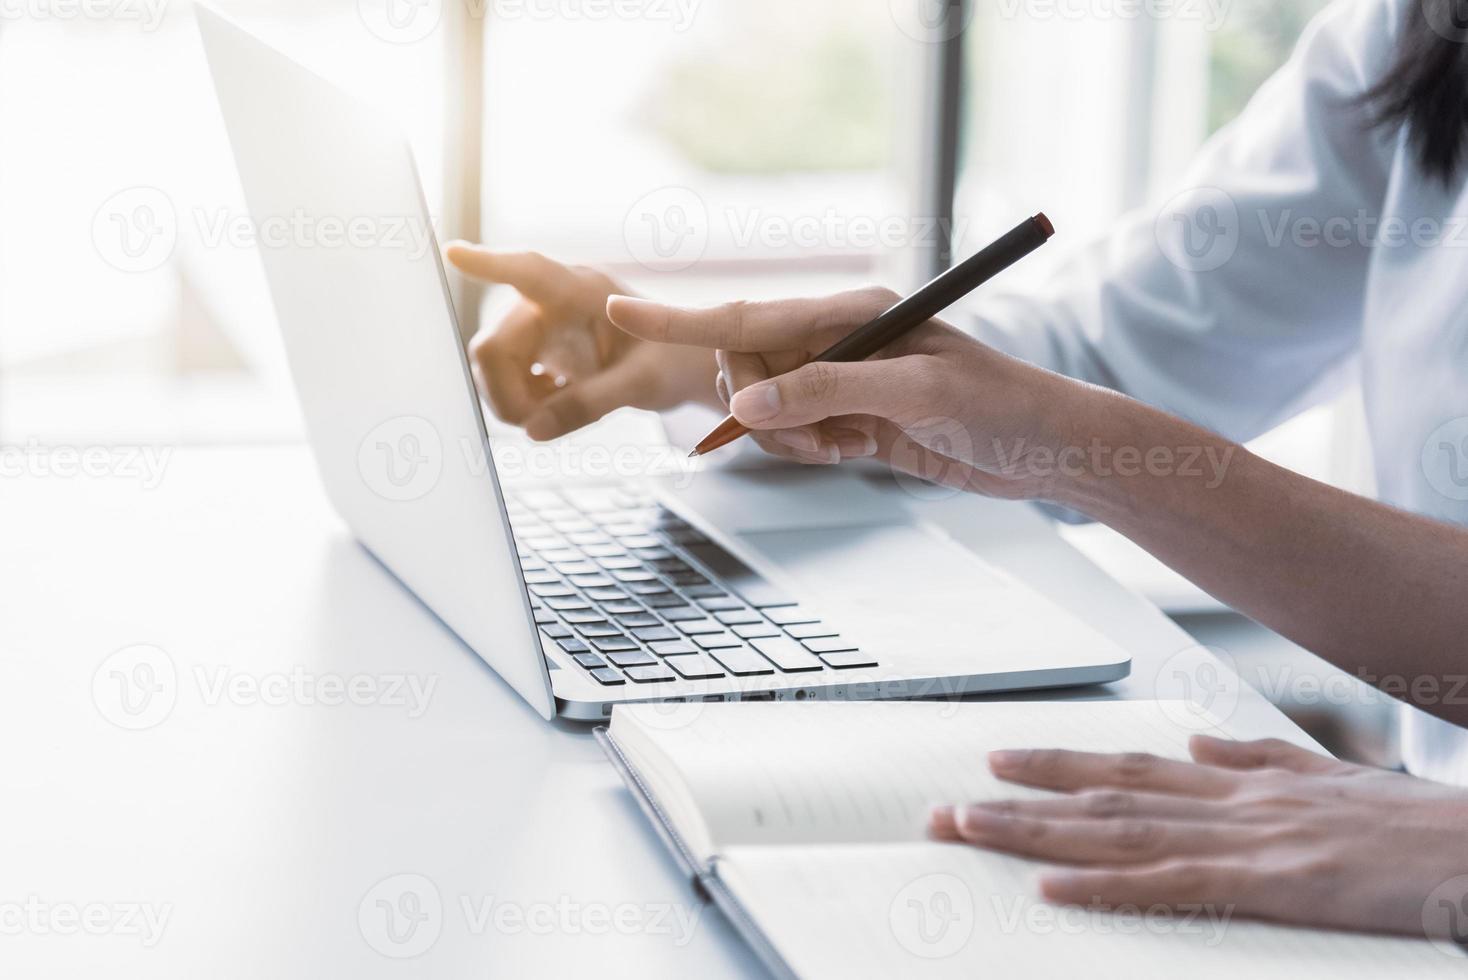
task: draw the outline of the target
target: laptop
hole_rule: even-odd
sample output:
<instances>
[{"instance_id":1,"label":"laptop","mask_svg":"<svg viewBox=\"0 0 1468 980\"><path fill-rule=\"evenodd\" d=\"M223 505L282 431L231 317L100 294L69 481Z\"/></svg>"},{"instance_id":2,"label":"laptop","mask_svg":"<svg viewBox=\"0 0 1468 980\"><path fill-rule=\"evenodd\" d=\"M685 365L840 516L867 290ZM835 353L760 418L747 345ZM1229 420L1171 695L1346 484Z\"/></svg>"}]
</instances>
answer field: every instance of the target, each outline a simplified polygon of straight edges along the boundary
<instances>
[{"instance_id":1,"label":"laptop","mask_svg":"<svg viewBox=\"0 0 1468 980\"><path fill-rule=\"evenodd\" d=\"M314 456L329 500L361 544L541 715L591 721L608 717L616 703L948 697L969 693L1107 682L1128 674L1130 657L1099 633L914 517L899 493L884 493L845 469L742 472L713 469L670 479L502 481L457 326L444 270L409 146L378 114L209 9L198 7L198 20L251 217L257 227L291 230L260 237L260 252Z\"/></svg>"}]
</instances>

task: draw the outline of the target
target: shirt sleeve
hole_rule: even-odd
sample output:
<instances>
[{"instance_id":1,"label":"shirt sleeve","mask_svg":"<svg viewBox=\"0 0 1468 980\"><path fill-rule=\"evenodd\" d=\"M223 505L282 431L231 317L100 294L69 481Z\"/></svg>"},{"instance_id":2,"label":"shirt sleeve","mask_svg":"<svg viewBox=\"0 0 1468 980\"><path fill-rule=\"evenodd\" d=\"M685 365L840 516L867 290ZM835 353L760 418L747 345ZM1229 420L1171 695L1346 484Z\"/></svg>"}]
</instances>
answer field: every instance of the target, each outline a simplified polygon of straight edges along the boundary
<instances>
[{"instance_id":1,"label":"shirt sleeve","mask_svg":"<svg viewBox=\"0 0 1468 980\"><path fill-rule=\"evenodd\" d=\"M1202 149L1181 185L1159 204L1126 215L1108 235L1069 257L1040 291L1028 296L998 296L977 307L968 329L988 344L1062 373L1113 388L1242 441L1261 433L1337 387L1353 368L1358 347L1371 237L1375 233L1398 139L1371 128L1358 98L1386 68L1398 30L1401 0L1338 0L1310 24L1287 64L1261 88L1240 117L1217 133Z\"/></svg>"}]
</instances>

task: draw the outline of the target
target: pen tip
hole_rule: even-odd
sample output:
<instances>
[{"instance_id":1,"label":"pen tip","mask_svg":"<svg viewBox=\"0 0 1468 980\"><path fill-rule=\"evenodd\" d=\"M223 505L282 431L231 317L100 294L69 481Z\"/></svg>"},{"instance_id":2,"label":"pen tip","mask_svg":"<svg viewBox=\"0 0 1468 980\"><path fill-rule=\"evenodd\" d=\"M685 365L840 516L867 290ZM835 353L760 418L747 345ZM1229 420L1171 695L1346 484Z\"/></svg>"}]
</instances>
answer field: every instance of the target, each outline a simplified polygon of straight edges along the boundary
<instances>
[{"instance_id":1,"label":"pen tip","mask_svg":"<svg viewBox=\"0 0 1468 980\"><path fill-rule=\"evenodd\" d=\"M688 454L688 458L695 458L700 455L699 450L695 448Z\"/></svg>"}]
</instances>

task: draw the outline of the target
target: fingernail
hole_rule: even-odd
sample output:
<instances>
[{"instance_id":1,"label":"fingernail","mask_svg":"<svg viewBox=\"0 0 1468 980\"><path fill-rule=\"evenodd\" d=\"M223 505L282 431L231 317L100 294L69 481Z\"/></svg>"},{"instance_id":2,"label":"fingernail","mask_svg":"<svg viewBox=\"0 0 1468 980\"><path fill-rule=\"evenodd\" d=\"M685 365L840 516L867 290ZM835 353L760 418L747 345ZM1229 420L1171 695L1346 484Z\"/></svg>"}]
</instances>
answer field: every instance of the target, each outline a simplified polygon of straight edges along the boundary
<instances>
[{"instance_id":1,"label":"fingernail","mask_svg":"<svg viewBox=\"0 0 1468 980\"><path fill-rule=\"evenodd\" d=\"M965 834L972 835L981 834L994 828L1003 819L999 816L981 805L976 804L965 807L959 816L959 825Z\"/></svg>"},{"instance_id":2,"label":"fingernail","mask_svg":"<svg viewBox=\"0 0 1468 980\"><path fill-rule=\"evenodd\" d=\"M938 836L950 837L955 835L957 826L955 808L952 804L940 804L932 807L929 814L928 826L930 831Z\"/></svg>"},{"instance_id":3,"label":"fingernail","mask_svg":"<svg viewBox=\"0 0 1468 980\"><path fill-rule=\"evenodd\" d=\"M1023 765L1027 756L1026 752L1022 750L999 750L988 753L991 769L1016 769Z\"/></svg>"},{"instance_id":4,"label":"fingernail","mask_svg":"<svg viewBox=\"0 0 1468 980\"><path fill-rule=\"evenodd\" d=\"M661 305L646 299L618 294L608 296L606 307L606 315L614 323L628 316L635 316Z\"/></svg>"},{"instance_id":5,"label":"fingernail","mask_svg":"<svg viewBox=\"0 0 1468 980\"><path fill-rule=\"evenodd\" d=\"M776 384L766 382L750 386L737 393L731 401L730 407L732 412L738 420L745 423L765 421L775 417L780 412L780 399L779 390Z\"/></svg>"},{"instance_id":6,"label":"fingernail","mask_svg":"<svg viewBox=\"0 0 1468 980\"><path fill-rule=\"evenodd\" d=\"M819 441L815 435L807 429L794 429L775 432L772 437L781 444L800 451L813 452L817 451L819 447Z\"/></svg>"},{"instance_id":7,"label":"fingernail","mask_svg":"<svg viewBox=\"0 0 1468 980\"><path fill-rule=\"evenodd\" d=\"M841 455L845 457L863 457L873 455L876 451L876 442L871 436L854 434L852 435L839 437L836 443Z\"/></svg>"}]
</instances>

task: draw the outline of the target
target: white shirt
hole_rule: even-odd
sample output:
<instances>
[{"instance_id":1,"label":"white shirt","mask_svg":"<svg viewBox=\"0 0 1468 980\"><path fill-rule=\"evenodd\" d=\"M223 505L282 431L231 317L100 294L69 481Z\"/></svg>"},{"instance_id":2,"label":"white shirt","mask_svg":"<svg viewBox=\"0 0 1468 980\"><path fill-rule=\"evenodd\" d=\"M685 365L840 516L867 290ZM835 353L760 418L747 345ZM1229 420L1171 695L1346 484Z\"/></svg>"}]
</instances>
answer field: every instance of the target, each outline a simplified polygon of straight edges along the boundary
<instances>
[{"instance_id":1,"label":"white shirt","mask_svg":"<svg viewBox=\"0 0 1468 980\"><path fill-rule=\"evenodd\" d=\"M1421 173L1403 134L1369 130L1365 112L1353 103L1387 68L1407 0L1339 0L1311 23L1288 64L1261 88L1244 113L1203 147L1176 197L1123 218L1111 233L1068 261L1046 288L1028 296L1000 296L981 305L972 332L996 347L1066 374L1115 388L1242 442L1357 381L1362 385L1378 491L1384 502L1442 520L1468 525L1468 193L1461 177L1448 188ZM1410 769L1428 777L1468 785L1468 732L1407 707L1403 744Z\"/></svg>"}]
</instances>

